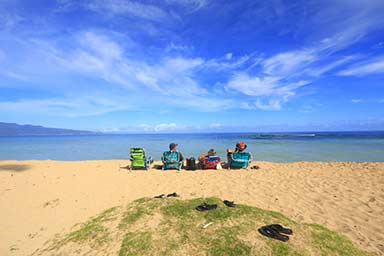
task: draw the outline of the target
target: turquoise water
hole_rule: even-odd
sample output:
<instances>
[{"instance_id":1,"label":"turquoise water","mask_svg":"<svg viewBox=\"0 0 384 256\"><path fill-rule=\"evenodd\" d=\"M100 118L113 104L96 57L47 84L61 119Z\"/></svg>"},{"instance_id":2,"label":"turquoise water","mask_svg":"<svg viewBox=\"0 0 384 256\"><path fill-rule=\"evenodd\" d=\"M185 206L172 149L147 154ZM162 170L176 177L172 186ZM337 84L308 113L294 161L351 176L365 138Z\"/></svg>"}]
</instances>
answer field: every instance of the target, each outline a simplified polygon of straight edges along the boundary
<instances>
[{"instance_id":1,"label":"turquoise water","mask_svg":"<svg viewBox=\"0 0 384 256\"><path fill-rule=\"evenodd\" d=\"M234 146L237 141L244 140L248 145L248 150L254 155L254 159L280 162L303 161L356 161L360 162L367 161L384 161L384 132L310 132L306 133L244 133L222 134L168 134L118 135L67 136L0 137L0 159L16 159L20 160L33 159L76 160L107 159L128 159L128 152L130 147L144 147L148 153L156 159L160 159L161 153L168 148L169 142L175 142L179 144L179 150L183 152L186 157L193 156L197 157L202 151L206 151L214 147L220 156L225 157L225 149Z\"/></svg>"}]
</instances>

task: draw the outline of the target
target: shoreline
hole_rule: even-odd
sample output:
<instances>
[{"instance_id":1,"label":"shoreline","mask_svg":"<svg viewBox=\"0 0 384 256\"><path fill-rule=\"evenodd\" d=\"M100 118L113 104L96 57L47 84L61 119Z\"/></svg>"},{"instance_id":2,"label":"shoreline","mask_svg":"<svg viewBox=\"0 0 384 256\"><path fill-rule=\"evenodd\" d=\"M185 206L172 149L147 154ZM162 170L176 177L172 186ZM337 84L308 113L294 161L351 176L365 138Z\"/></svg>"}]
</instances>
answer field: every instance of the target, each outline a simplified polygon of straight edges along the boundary
<instances>
[{"instance_id":1,"label":"shoreline","mask_svg":"<svg viewBox=\"0 0 384 256\"><path fill-rule=\"evenodd\" d=\"M283 164L294 164L298 163L319 164L330 164L334 163L341 164L384 164L384 161L320 161L316 160L312 161L305 160L297 161L279 161L257 160L253 160L250 166L257 165L257 163ZM3 162L62 162L64 163L75 162L79 163L84 162L107 161L126 162L128 165L130 161L129 158L125 159L113 158L111 159L93 159L73 160L69 160L61 159L63 160L53 159L0 159L0 164ZM155 165L161 165L161 159L153 159ZM226 157L221 159L226 163ZM184 169L182 171L190 171ZM199 160L195 157L197 162ZM153 170L153 163L151 168ZM204 171L206 170L196 169L199 170ZM185 158L184 161L185 163Z\"/></svg>"},{"instance_id":2,"label":"shoreline","mask_svg":"<svg viewBox=\"0 0 384 256\"><path fill-rule=\"evenodd\" d=\"M261 161L253 161L251 165L257 165L261 169L248 171L240 170L226 170L168 171L162 172L158 170L128 172L118 167L129 164L129 159L109 160L63 161L49 160L0 160L0 204L3 209L0 214L0 255L29 255L57 233L67 231L75 224L81 222L105 209L143 197L152 197L157 194L177 192L184 199L215 196L220 198L233 200L238 203L247 204L268 210L279 211L297 221L321 224L346 236L363 249L384 255L384 235L379 228L384 221L384 162L310 162L306 161L285 163Z\"/></svg>"}]
</instances>

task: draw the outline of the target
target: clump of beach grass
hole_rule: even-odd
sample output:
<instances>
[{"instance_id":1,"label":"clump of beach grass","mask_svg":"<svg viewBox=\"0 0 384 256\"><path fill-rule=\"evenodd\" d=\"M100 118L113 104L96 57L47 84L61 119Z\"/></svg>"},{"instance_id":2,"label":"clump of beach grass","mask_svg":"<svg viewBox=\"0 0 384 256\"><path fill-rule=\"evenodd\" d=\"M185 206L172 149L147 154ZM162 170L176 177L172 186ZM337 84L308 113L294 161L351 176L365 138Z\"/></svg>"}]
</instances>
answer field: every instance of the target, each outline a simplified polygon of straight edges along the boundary
<instances>
[{"instance_id":1,"label":"clump of beach grass","mask_svg":"<svg viewBox=\"0 0 384 256\"><path fill-rule=\"evenodd\" d=\"M38 255L63 255L75 252L79 255L103 255L104 251L111 255L127 256L132 255L271 255L343 255L348 256L371 255L360 249L346 237L319 225L299 223L279 213L245 205L238 205L233 208L226 207L219 198L200 198L188 200L183 200L171 198L161 199L142 198L127 205L109 209L77 227L73 231L63 235L51 241L46 248L38 251ZM293 229L294 233L286 243L261 236L256 230L261 226L273 223L279 223ZM195 211L195 207L203 202L218 204L218 209L204 212Z\"/></svg>"}]
</instances>

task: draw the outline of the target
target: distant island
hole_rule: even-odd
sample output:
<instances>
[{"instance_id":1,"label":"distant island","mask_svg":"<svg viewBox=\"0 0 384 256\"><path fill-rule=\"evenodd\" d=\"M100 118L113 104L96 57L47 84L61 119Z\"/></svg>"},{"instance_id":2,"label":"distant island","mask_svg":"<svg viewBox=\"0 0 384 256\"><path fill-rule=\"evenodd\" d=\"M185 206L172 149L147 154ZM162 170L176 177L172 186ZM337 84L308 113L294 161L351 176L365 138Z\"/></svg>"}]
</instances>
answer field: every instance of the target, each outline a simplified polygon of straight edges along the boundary
<instances>
[{"instance_id":1,"label":"distant island","mask_svg":"<svg viewBox=\"0 0 384 256\"><path fill-rule=\"evenodd\" d=\"M60 135L88 135L101 134L98 132L87 131L81 130L77 130L57 128L49 128L41 126L33 125L22 125L14 123L8 123L0 122L0 136L37 136Z\"/></svg>"}]
</instances>

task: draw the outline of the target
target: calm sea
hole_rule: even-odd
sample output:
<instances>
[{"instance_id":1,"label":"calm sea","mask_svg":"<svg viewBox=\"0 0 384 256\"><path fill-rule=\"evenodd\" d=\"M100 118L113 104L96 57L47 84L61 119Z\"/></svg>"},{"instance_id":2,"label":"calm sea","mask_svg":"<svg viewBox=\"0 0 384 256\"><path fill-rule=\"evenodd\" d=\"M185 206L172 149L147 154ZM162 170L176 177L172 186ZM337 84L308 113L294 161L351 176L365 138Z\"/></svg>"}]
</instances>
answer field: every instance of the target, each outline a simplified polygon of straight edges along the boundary
<instances>
[{"instance_id":1,"label":"calm sea","mask_svg":"<svg viewBox=\"0 0 384 256\"><path fill-rule=\"evenodd\" d=\"M225 156L225 149L234 146L240 139L248 144L248 149L253 155L255 160L261 160L281 162L306 161L384 161L384 132L306 132L304 133L243 133L209 134L153 134L131 135L103 135L81 136L45 136L11 137L0 137L0 159L16 159L20 160L31 159L76 160L107 159L128 159L128 152L130 147L144 147L149 155L156 159L160 159L161 153L168 148L169 142L175 142L179 144L179 150L183 152L186 157L193 156L197 157L200 153L213 148L223 157Z\"/></svg>"}]
</instances>

